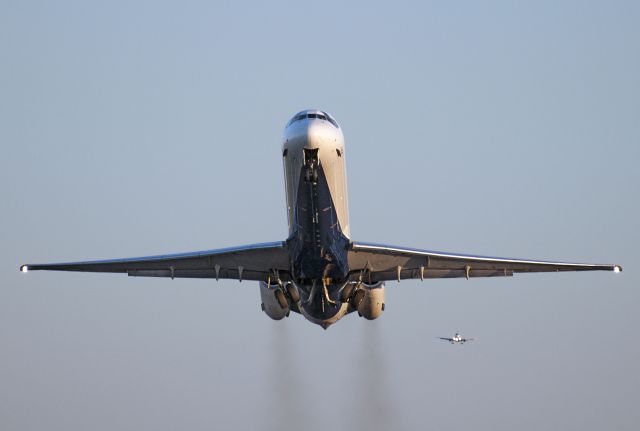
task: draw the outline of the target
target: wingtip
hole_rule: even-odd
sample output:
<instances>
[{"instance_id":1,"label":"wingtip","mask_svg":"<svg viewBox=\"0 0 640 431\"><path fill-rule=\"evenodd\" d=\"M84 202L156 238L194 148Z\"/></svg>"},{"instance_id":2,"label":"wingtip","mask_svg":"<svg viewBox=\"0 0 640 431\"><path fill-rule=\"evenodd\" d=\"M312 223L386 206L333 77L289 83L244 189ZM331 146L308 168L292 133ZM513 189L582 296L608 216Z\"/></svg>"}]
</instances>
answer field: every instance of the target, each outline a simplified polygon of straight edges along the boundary
<instances>
[{"instance_id":1,"label":"wingtip","mask_svg":"<svg viewBox=\"0 0 640 431\"><path fill-rule=\"evenodd\" d=\"M622 272L622 267L619 265L614 265L612 270L614 271L612 272L618 273Z\"/></svg>"},{"instance_id":2,"label":"wingtip","mask_svg":"<svg viewBox=\"0 0 640 431\"><path fill-rule=\"evenodd\" d=\"M29 269L28 265L21 265L20 268L20 272L25 273L29 271Z\"/></svg>"}]
</instances>

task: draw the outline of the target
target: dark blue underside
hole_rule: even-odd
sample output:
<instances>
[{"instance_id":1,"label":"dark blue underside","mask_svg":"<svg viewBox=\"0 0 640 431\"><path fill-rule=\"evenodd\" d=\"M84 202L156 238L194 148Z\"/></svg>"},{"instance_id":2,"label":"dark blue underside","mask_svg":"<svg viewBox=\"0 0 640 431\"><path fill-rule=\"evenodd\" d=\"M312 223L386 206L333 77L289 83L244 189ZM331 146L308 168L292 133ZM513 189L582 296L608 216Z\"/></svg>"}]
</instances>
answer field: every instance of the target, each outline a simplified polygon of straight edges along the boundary
<instances>
[{"instance_id":1,"label":"dark blue underside","mask_svg":"<svg viewBox=\"0 0 640 431\"><path fill-rule=\"evenodd\" d=\"M294 272L293 277L301 292L303 306L307 312L317 318L324 319L333 316L339 309L339 291L347 280L349 271L347 257L348 239L342 232L324 170L317 160L317 152L305 152L305 164L300 173L298 190L294 211L294 230L287 242ZM327 281L325 294L322 280ZM332 304L327 300L327 296L336 303Z\"/></svg>"}]
</instances>

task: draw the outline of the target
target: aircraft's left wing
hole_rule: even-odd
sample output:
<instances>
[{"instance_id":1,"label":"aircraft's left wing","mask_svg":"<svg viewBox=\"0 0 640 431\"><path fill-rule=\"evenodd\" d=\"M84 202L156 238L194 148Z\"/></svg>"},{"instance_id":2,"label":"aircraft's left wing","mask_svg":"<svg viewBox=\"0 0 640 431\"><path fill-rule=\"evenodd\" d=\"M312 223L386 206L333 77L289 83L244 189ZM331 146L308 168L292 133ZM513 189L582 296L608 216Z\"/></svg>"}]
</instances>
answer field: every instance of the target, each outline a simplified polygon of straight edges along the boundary
<instances>
[{"instance_id":1,"label":"aircraft's left wing","mask_svg":"<svg viewBox=\"0 0 640 431\"><path fill-rule=\"evenodd\" d=\"M284 242L274 242L213 250L122 259L46 264L27 264L20 267L21 272L39 270L121 273L125 273L130 276L204 278L247 280L260 280L265 281L270 277L282 276L285 282L289 269L289 256Z\"/></svg>"},{"instance_id":2,"label":"aircraft's left wing","mask_svg":"<svg viewBox=\"0 0 640 431\"><path fill-rule=\"evenodd\" d=\"M381 281L408 279L474 277L511 276L515 273L573 271L588 271L599 270L619 272L623 269L620 265L610 264L597 264L575 263L527 260L478 256L414 249L385 245L352 242L348 251L349 268L353 271L359 272L359 277L363 277L364 281L375 283Z\"/></svg>"}]
</instances>

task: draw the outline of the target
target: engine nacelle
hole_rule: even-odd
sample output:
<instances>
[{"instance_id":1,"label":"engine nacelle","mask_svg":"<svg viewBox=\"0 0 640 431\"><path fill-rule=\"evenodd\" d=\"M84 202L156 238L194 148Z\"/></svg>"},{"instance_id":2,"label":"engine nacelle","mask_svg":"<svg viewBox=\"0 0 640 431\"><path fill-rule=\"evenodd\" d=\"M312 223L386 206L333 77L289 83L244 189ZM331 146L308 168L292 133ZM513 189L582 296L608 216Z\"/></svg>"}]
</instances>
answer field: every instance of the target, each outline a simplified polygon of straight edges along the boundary
<instances>
[{"instance_id":1,"label":"engine nacelle","mask_svg":"<svg viewBox=\"0 0 640 431\"><path fill-rule=\"evenodd\" d=\"M364 296L361 301L357 305L357 310L359 315L369 320L377 319L381 315L385 308L384 297L384 282L380 282L373 285L362 284L359 289L364 290Z\"/></svg>"},{"instance_id":2,"label":"engine nacelle","mask_svg":"<svg viewBox=\"0 0 640 431\"><path fill-rule=\"evenodd\" d=\"M268 285L267 283L260 281L260 292L262 304L262 309L272 320L280 320L287 316L290 311L288 305L284 306L282 305L287 303L284 293L277 284Z\"/></svg>"}]
</instances>

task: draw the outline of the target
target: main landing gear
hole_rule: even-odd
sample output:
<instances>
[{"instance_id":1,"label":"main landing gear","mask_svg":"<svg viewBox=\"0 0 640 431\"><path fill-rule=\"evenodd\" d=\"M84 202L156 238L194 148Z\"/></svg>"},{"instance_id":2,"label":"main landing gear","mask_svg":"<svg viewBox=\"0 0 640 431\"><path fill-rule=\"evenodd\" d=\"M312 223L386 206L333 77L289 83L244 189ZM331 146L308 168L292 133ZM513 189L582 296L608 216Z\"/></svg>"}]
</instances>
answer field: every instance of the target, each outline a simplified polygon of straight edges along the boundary
<instances>
[{"instance_id":1,"label":"main landing gear","mask_svg":"<svg viewBox=\"0 0 640 431\"><path fill-rule=\"evenodd\" d=\"M352 283L348 283L343 289L341 295L341 302L346 302L350 304L356 310L360 304L365 296L365 290L358 288L359 284Z\"/></svg>"}]
</instances>

